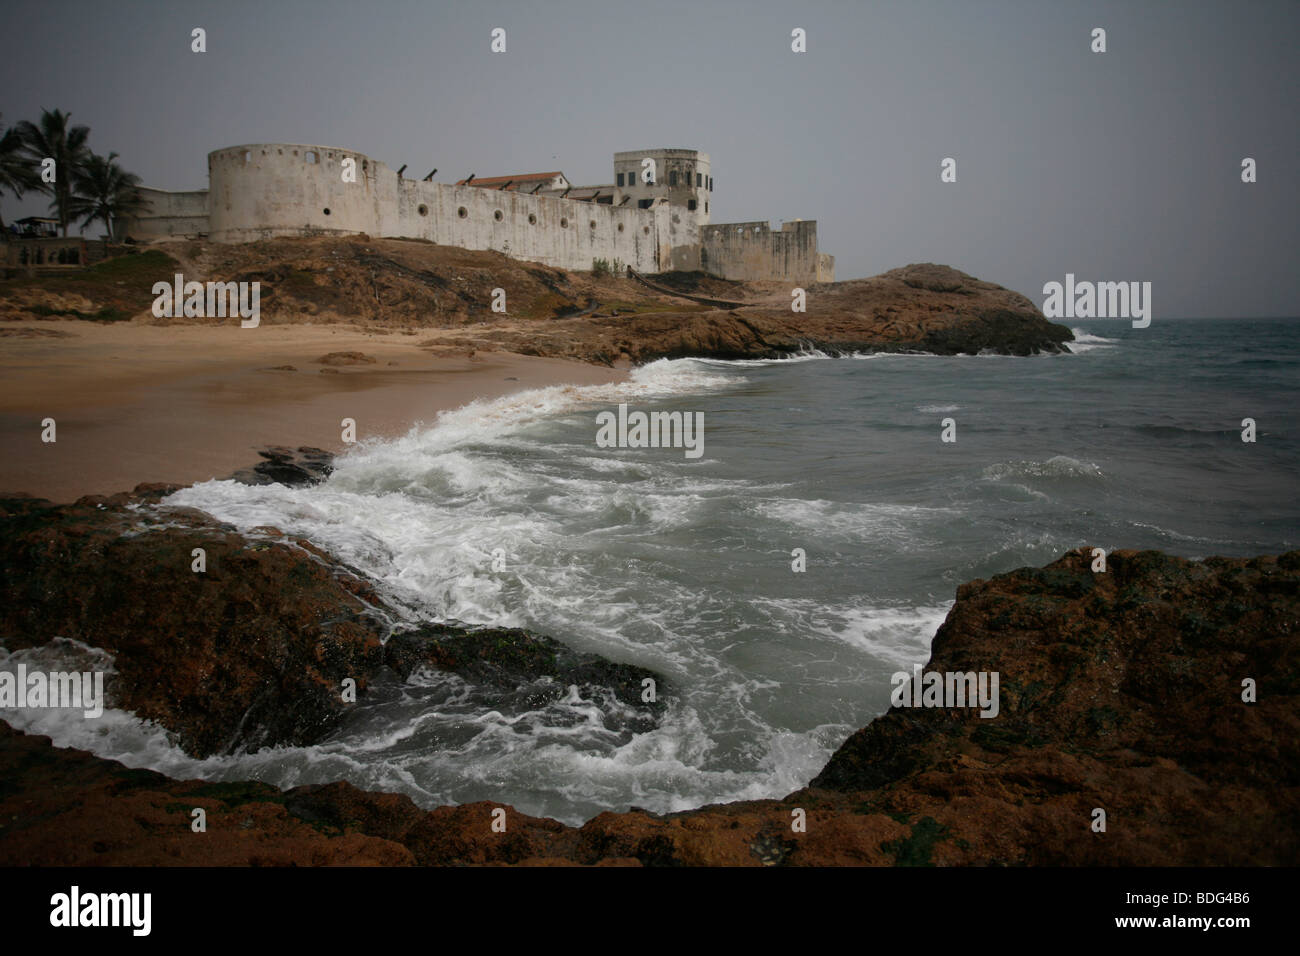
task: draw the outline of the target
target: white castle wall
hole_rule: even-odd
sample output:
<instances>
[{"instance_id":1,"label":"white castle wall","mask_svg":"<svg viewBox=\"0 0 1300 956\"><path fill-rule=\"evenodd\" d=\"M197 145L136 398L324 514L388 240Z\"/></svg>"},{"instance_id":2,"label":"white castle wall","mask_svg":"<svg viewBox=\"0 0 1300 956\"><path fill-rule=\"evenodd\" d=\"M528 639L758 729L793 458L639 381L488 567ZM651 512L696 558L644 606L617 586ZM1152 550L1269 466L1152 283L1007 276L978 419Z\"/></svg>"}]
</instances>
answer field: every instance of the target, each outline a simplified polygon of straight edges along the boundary
<instances>
[{"instance_id":1,"label":"white castle wall","mask_svg":"<svg viewBox=\"0 0 1300 956\"><path fill-rule=\"evenodd\" d=\"M240 242L286 235L377 234L381 205L394 203L395 175L381 176L381 165L354 151L303 144L256 144L228 148L209 153L209 182L210 238L220 242ZM342 181L342 161L347 157L356 161L356 183ZM390 195L384 195L385 182Z\"/></svg>"},{"instance_id":2,"label":"white castle wall","mask_svg":"<svg viewBox=\"0 0 1300 956\"><path fill-rule=\"evenodd\" d=\"M498 251L513 257L572 270L590 269L594 259L616 260L648 274L664 270L672 260L673 212L665 203L645 210L481 188L401 179L384 164L352 151L314 145L256 144L223 149L209 154L211 239L222 242L240 242L277 236L367 234L380 237L420 238L469 249ZM355 159L356 182L343 182L343 159Z\"/></svg>"},{"instance_id":3,"label":"white castle wall","mask_svg":"<svg viewBox=\"0 0 1300 956\"><path fill-rule=\"evenodd\" d=\"M662 272L669 260L670 209L665 205L643 210L481 188L403 180L398 186L395 213L381 224L381 234L425 238L441 244L495 251L517 258L573 270L591 269L594 259L616 260L646 273Z\"/></svg>"},{"instance_id":4,"label":"white castle wall","mask_svg":"<svg viewBox=\"0 0 1300 956\"><path fill-rule=\"evenodd\" d=\"M209 227L208 190L186 191L177 192L141 187L139 192L148 205L132 218L130 233L137 239L150 239L170 237L188 237L208 234Z\"/></svg>"},{"instance_id":5,"label":"white castle wall","mask_svg":"<svg viewBox=\"0 0 1300 956\"><path fill-rule=\"evenodd\" d=\"M781 230L772 230L766 221L704 225L700 230L702 241L700 257L702 270L724 278L742 280L784 279L805 284L834 281L834 258L818 251L816 221L795 221L783 223Z\"/></svg>"},{"instance_id":6,"label":"white castle wall","mask_svg":"<svg viewBox=\"0 0 1300 956\"><path fill-rule=\"evenodd\" d=\"M468 249L497 251L509 256L569 270L588 270L596 259L622 263L644 273L701 269L729 279L789 278L801 281L831 281L834 259L818 252L815 222L788 223L777 233L763 223L708 225L712 181L708 156L693 150L654 150L615 154L616 168L625 178L611 205L516 192L403 179L386 165L355 151L311 144L250 144L213 151L208 157L210 189L206 192L179 193L145 190L154 208L127 223L127 232L137 238L206 234L215 241L233 243L283 236L340 235L417 238ZM651 186L633 179L643 154L657 158L659 179ZM343 164L348 158L355 162L355 181L343 180Z\"/></svg>"}]
</instances>

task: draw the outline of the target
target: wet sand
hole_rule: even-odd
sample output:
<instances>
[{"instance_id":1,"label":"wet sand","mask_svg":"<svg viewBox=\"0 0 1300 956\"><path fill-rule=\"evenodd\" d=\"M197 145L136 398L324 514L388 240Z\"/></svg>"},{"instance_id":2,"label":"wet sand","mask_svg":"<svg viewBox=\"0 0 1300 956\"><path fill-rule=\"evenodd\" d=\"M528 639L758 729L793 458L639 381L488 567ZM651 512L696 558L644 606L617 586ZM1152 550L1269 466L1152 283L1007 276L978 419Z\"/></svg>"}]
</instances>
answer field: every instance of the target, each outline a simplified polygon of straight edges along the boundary
<instances>
[{"instance_id":1,"label":"wet sand","mask_svg":"<svg viewBox=\"0 0 1300 956\"><path fill-rule=\"evenodd\" d=\"M59 502L127 490L142 482L190 483L225 476L258 460L257 449L269 445L312 445L336 452L343 449L341 420L355 419L357 440L402 435L416 423L432 423L440 411L545 385L606 383L624 380L628 372L562 360L495 352L443 355L419 347L431 334L378 334L335 325L266 326L247 330L229 326L187 327L69 321L0 324L0 492L23 492ZM376 362L328 367L315 361L329 352L360 351ZM42 442L42 419L56 420L56 442ZM294 371L271 369L290 364Z\"/></svg>"}]
</instances>

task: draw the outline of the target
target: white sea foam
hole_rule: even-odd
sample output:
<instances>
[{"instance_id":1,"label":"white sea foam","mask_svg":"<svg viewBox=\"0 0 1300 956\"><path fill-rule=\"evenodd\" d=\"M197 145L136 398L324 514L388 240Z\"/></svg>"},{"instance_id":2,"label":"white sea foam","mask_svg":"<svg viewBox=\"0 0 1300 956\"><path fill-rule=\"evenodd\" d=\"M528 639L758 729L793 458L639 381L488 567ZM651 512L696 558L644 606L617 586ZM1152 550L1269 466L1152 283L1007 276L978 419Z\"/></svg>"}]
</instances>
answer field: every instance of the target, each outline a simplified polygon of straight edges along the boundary
<instances>
[{"instance_id":1,"label":"white sea foam","mask_svg":"<svg viewBox=\"0 0 1300 956\"><path fill-rule=\"evenodd\" d=\"M444 674L421 674L405 684L373 688L336 735L315 745L197 761L182 754L158 728L117 712L107 720L111 733L87 740L84 726L59 727L62 740L107 754L133 750L132 764L212 779L257 778L285 786L345 778L362 787L403 791L423 805L493 798L576 823L605 808L634 804L666 812L722 800L781 796L807 783L841 741L888 702L880 674L928 658L930 640L948 607L937 599L909 603L869 597L755 596L754 575L779 588L818 586L817 573L791 575L787 548L806 540L813 560L853 561L864 553L894 555L939 548L961 509L799 496L806 486L701 463L595 447L590 410L614 403L682 402L684 396L718 394L746 381L739 363L685 360L653 363L615 385L535 389L454 410L394 441L366 443L339 457L328 481L304 489L212 481L181 490L163 504L199 508L244 531L266 524L306 538L368 576L405 617L527 627L593 653L663 674L670 690L659 727L633 734L622 704L562 687L558 699L527 705Z\"/></svg>"},{"instance_id":2,"label":"white sea foam","mask_svg":"<svg viewBox=\"0 0 1300 956\"><path fill-rule=\"evenodd\" d=\"M785 524L807 533L823 536L878 540L887 539L906 550L918 546L931 524L955 513L951 508L883 503L852 503L823 500L809 500L783 497L752 500L749 507L763 518Z\"/></svg>"},{"instance_id":3,"label":"white sea foam","mask_svg":"<svg viewBox=\"0 0 1300 956\"><path fill-rule=\"evenodd\" d=\"M1192 542L1203 544L1223 545L1232 543L1231 539L1209 537L1185 534L1177 531L1141 521L1132 520L1128 522L1133 526L1151 531L1175 541Z\"/></svg>"},{"instance_id":4,"label":"white sea foam","mask_svg":"<svg viewBox=\"0 0 1300 956\"><path fill-rule=\"evenodd\" d=\"M1094 463L1081 461L1067 456L1059 455L1043 461L1011 461L995 463L986 467L983 471L983 476L988 479L999 480L1010 478L1082 478L1099 479L1105 477L1099 466Z\"/></svg>"},{"instance_id":5,"label":"white sea foam","mask_svg":"<svg viewBox=\"0 0 1300 956\"><path fill-rule=\"evenodd\" d=\"M816 635L849 646L891 666L905 667L929 661L933 637L951 609L952 603L916 606L858 600L831 605L804 598L754 598L755 602L765 609L776 626L784 630Z\"/></svg>"},{"instance_id":6,"label":"white sea foam","mask_svg":"<svg viewBox=\"0 0 1300 956\"><path fill-rule=\"evenodd\" d=\"M1091 351L1114 348L1119 341L1118 339L1101 337L1078 328L1071 329L1075 337L1073 342L1066 343L1073 353L1080 354Z\"/></svg>"},{"instance_id":7,"label":"white sea foam","mask_svg":"<svg viewBox=\"0 0 1300 956\"><path fill-rule=\"evenodd\" d=\"M833 360L844 356L834 355L815 348L804 348L797 352L774 358L746 359L697 359L693 361L706 365L728 367L758 367L772 365L783 365L811 361Z\"/></svg>"}]
</instances>

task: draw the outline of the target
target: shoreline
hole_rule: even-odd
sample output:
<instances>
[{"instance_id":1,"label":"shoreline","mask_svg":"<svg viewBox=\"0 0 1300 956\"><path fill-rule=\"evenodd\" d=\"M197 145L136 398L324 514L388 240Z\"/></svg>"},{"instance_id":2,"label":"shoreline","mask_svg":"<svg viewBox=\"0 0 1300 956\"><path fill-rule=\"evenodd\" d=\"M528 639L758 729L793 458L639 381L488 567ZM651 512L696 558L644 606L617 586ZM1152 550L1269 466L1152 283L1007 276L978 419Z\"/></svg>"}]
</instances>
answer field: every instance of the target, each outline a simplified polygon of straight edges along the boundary
<instances>
[{"instance_id":1,"label":"shoreline","mask_svg":"<svg viewBox=\"0 0 1300 956\"><path fill-rule=\"evenodd\" d=\"M965 582L929 649L931 672L1001 674L999 719L947 708L888 711L848 737L807 785L781 797L714 804L673 813L611 808L575 827L492 800L422 809L405 796L339 781L282 788L244 778L230 782L179 779L0 726L0 764L12 786L0 799L0 861L103 865L356 863L446 865L1220 865L1288 862L1299 852L1294 822L1300 789L1278 784L1300 766L1300 720L1286 675L1293 673L1300 554L1190 561L1154 551L1114 551L1105 573L1096 573L1084 548L1051 562ZM379 594L358 573L307 541L266 525L244 535L191 508L160 515L141 507L182 483L232 476L269 444L341 449L340 418L356 418L358 440L398 436L443 410L544 386L626 382L630 370L508 352L514 341L479 340L463 329L370 330L341 325L187 326L63 321L0 325L0 366L9 385L0 408L0 493L14 487L73 506L19 497L0 501L0 630L11 653L70 639L114 656L114 706L167 729L194 758L266 746L308 746L328 736L348 711L336 688L353 678L357 692L422 666L456 673L487 692L557 693L572 682L603 688L635 708L646 669L573 652L562 639L512 628L424 624L393 639ZM207 810L211 836L201 843L188 837L188 812ZM1264 680L1259 700L1242 698L1242 674ZM1088 827L1097 807L1112 815L1109 837ZM40 443L40 420L57 419L58 443ZM641 706L632 719L653 728L660 713ZM203 547L208 567L197 579L190 561ZM509 821L508 836L488 825L498 811ZM657 679L665 704L674 688Z\"/></svg>"},{"instance_id":2,"label":"shoreline","mask_svg":"<svg viewBox=\"0 0 1300 956\"><path fill-rule=\"evenodd\" d=\"M257 461L258 449L274 445L315 446L335 454L345 449L340 422L355 419L357 440L400 437L416 424L432 424L441 412L539 387L625 382L631 369L605 367L566 359L428 345L428 332L382 333L335 325L265 326L254 331L222 326L169 326L64 320L5 324L0 342L0 372L7 384L0 398L0 492L25 493L65 504L85 495L112 495L149 481L185 485L226 476ZM343 364L320 364L321 356L354 351L374 360L335 358ZM55 419L56 442L42 442L42 421Z\"/></svg>"}]
</instances>

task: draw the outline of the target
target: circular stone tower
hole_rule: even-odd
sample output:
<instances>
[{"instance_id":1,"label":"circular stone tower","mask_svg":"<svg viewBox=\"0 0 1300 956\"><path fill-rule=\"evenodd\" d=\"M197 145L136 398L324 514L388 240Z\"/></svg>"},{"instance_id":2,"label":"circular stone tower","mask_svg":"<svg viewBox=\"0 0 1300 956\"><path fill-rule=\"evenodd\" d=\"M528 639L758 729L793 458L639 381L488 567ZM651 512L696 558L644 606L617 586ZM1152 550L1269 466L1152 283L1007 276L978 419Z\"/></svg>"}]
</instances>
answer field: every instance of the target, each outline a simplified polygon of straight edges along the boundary
<instances>
[{"instance_id":1,"label":"circular stone tower","mask_svg":"<svg viewBox=\"0 0 1300 956\"><path fill-rule=\"evenodd\" d=\"M351 234L376 232L380 221L375 162L358 152L327 146L276 143L229 147L209 153L209 236L217 242L239 242L281 236ZM355 182L345 178L345 172L355 175ZM354 168L344 163L346 159L354 160Z\"/></svg>"}]
</instances>

